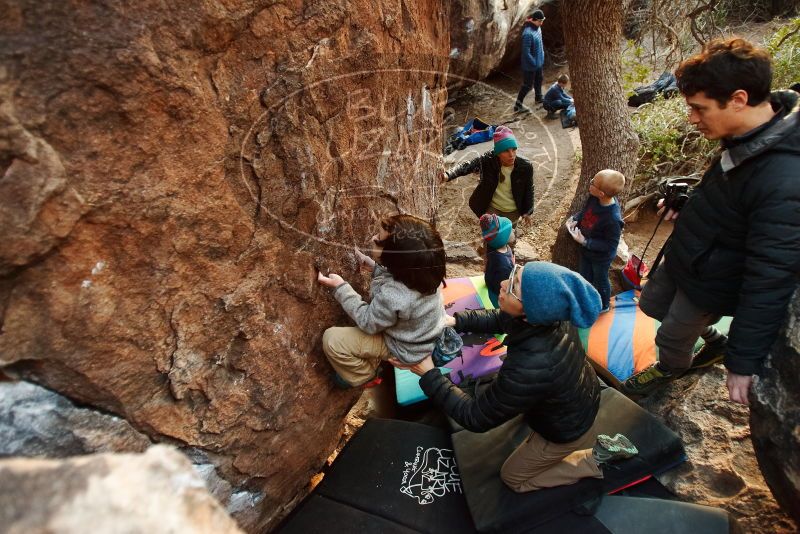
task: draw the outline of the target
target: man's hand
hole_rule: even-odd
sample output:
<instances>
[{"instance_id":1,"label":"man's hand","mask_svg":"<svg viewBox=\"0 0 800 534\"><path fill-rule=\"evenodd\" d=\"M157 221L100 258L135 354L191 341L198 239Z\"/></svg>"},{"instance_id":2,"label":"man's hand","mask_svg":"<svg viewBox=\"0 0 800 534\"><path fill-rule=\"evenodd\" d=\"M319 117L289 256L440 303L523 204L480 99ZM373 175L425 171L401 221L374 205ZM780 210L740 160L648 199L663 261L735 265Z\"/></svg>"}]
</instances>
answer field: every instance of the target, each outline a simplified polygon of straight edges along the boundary
<instances>
[{"instance_id":1,"label":"man's hand","mask_svg":"<svg viewBox=\"0 0 800 534\"><path fill-rule=\"evenodd\" d=\"M568 225L568 230L573 239L581 245L584 246L586 242L586 238L583 235L578 227L574 226L570 227Z\"/></svg>"},{"instance_id":2,"label":"man's hand","mask_svg":"<svg viewBox=\"0 0 800 534\"><path fill-rule=\"evenodd\" d=\"M431 357L429 354L426 358L419 362L414 364L406 364L393 357L388 360L390 364L397 368L410 370L410 371L419 376L423 375L428 371L435 368Z\"/></svg>"},{"instance_id":3,"label":"man's hand","mask_svg":"<svg viewBox=\"0 0 800 534\"><path fill-rule=\"evenodd\" d=\"M669 221L673 221L678 218L679 212L669 209L664 217L664 220ZM664 211L664 205L665 199L662 198L658 201L657 206L659 209L657 213L660 217Z\"/></svg>"},{"instance_id":4,"label":"man's hand","mask_svg":"<svg viewBox=\"0 0 800 534\"><path fill-rule=\"evenodd\" d=\"M448 176L446 171L443 170L440 172L439 179L441 183L446 183L448 180Z\"/></svg>"},{"instance_id":5,"label":"man's hand","mask_svg":"<svg viewBox=\"0 0 800 534\"><path fill-rule=\"evenodd\" d=\"M449 315L446 315L444 325L447 327L455 327L456 323L456 321L454 317Z\"/></svg>"},{"instance_id":6,"label":"man's hand","mask_svg":"<svg viewBox=\"0 0 800 534\"><path fill-rule=\"evenodd\" d=\"M375 267L375 261L370 257L363 253L358 247L354 247L355 255L361 269L371 272Z\"/></svg>"},{"instance_id":7,"label":"man's hand","mask_svg":"<svg viewBox=\"0 0 800 534\"><path fill-rule=\"evenodd\" d=\"M748 375L741 375L728 371L726 383L729 391L730 400L745 405L749 405L749 392L752 382L752 376Z\"/></svg>"},{"instance_id":8,"label":"man's hand","mask_svg":"<svg viewBox=\"0 0 800 534\"><path fill-rule=\"evenodd\" d=\"M522 227L526 227L530 225L531 223L531 217L530 213L525 215L521 215L519 219L519 225Z\"/></svg>"},{"instance_id":9,"label":"man's hand","mask_svg":"<svg viewBox=\"0 0 800 534\"><path fill-rule=\"evenodd\" d=\"M571 217L569 217L566 222L565 226L570 233L572 233L572 231L577 225L577 221L576 221Z\"/></svg>"},{"instance_id":10,"label":"man's hand","mask_svg":"<svg viewBox=\"0 0 800 534\"><path fill-rule=\"evenodd\" d=\"M327 276L325 276L320 272L318 275L318 281L321 285L333 288L335 288L345 283L345 281L337 274L331 273Z\"/></svg>"}]
</instances>

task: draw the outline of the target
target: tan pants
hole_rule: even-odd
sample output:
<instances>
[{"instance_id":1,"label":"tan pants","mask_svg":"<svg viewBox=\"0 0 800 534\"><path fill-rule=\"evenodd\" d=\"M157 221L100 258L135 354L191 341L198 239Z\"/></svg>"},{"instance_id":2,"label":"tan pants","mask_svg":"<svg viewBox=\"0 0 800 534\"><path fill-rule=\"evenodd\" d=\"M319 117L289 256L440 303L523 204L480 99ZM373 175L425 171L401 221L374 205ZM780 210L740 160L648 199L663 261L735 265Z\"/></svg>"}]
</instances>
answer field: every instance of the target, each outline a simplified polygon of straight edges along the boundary
<instances>
[{"instance_id":1,"label":"tan pants","mask_svg":"<svg viewBox=\"0 0 800 534\"><path fill-rule=\"evenodd\" d=\"M353 386L359 386L373 379L382 360L387 360L392 356L385 342L382 334L368 335L356 327L331 327L324 332L322 342L324 353L337 374Z\"/></svg>"},{"instance_id":2,"label":"tan pants","mask_svg":"<svg viewBox=\"0 0 800 534\"><path fill-rule=\"evenodd\" d=\"M561 444L553 443L546 440L539 434L533 433L507 458L501 469L501 480L515 492L526 492L546 488L572 484L586 477L603 478L602 471L592 457L592 450L598 431L593 427L574 442Z\"/></svg>"}]
</instances>

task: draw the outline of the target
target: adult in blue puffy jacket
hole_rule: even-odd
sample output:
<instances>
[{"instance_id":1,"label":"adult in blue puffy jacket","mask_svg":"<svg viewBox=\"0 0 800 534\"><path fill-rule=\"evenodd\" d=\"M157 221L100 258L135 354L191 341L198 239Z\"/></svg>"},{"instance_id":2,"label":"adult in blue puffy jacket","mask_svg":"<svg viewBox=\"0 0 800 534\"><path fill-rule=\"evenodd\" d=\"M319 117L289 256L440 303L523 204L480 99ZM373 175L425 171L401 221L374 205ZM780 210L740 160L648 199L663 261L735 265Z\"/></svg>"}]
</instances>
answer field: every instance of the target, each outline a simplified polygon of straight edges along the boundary
<instances>
[{"instance_id":1,"label":"adult in blue puffy jacket","mask_svg":"<svg viewBox=\"0 0 800 534\"><path fill-rule=\"evenodd\" d=\"M525 111L529 109L522 104L526 95L534 88L536 103L542 102L542 88L544 57L544 52L541 31L541 27L545 19L544 13L537 9L526 19L523 30L522 40L521 64L523 80L514 108L515 112Z\"/></svg>"}]
</instances>

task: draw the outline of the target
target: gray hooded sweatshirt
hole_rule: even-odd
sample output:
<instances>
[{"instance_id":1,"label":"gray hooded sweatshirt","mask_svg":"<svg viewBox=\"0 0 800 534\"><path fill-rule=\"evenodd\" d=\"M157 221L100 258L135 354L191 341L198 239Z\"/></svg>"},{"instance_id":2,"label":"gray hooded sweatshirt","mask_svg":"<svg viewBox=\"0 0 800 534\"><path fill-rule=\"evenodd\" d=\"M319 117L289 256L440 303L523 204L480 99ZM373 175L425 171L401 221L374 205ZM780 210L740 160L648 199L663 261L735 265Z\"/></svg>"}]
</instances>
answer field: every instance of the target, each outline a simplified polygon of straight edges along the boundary
<instances>
[{"instance_id":1,"label":"gray hooded sweatshirt","mask_svg":"<svg viewBox=\"0 0 800 534\"><path fill-rule=\"evenodd\" d=\"M387 346L392 355L405 363L417 363L432 353L435 341L441 334L444 327L445 311L440 287L433 295L424 295L396 280L383 266L377 265L372 273L371 294L371 302L365 302L349 283L345 283L334 289L333 294L344 310L355 322L359 329L368 334L382 333Z\"/></svg>"}]
</instances>

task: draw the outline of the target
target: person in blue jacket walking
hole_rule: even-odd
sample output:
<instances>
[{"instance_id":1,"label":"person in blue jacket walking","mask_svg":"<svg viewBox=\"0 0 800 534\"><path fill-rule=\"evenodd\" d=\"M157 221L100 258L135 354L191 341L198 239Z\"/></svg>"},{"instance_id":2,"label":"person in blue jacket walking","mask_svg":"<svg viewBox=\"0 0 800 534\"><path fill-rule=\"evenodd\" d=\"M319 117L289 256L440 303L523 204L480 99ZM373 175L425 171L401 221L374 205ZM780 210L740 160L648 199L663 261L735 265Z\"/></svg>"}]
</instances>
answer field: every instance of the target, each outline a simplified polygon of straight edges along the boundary
<instances>
[{"instance_id":1,"label":"person in blue jacket walking","mask_svg":"<svg viewBox=\"0 0 800 534\"><path fill-rule=\"evenodd\" d=\"M534 88L536 103L542 102L542 89L544 57L544 52L541 31L541 27L545 19L543 11L537 9L525 20L522 36L522 43L521 64L523 80L514 108L514 112L531 111L523 103L525 96Z\"/></svg>"}]
</instances>

